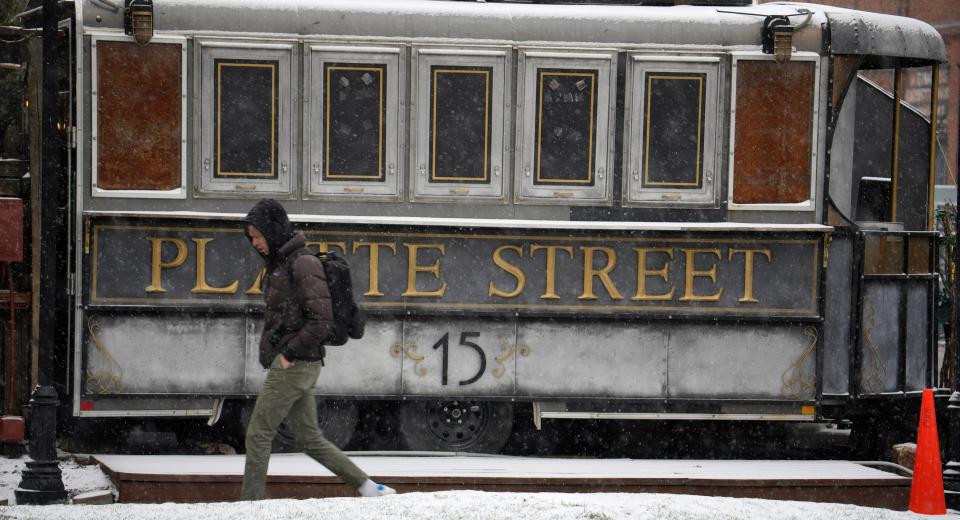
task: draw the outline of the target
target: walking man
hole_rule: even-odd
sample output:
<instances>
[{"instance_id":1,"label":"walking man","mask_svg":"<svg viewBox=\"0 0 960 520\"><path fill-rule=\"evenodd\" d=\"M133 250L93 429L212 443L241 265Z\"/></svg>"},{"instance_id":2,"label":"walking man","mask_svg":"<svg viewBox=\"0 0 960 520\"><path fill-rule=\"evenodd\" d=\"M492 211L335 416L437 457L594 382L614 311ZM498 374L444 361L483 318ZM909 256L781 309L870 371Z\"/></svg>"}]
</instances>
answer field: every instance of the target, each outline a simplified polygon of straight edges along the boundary
<instances>
[{"instance_id":1,"label":"walking man","mask_svg":"<svg viewBox=\"0 0 960 520\"><path fill-rule=\"evenodd\" d=\"M330 294L323 266L319 259L306 249L304 233L294 230L283 207L273 199L263 199L256 203L243 221L246 237L265 260L266 270L262 284L266 306L264 327L259 346L260 363L269 370L250 419L245 438L246 458L241 495L241 500L256 500L266 498L266 480L272 442L280 424L285 418L295 437L299 449L328 468L365 497L395 494L395 489L374 482L333 444L324 437L318 426L314 390L323 362L325 340L332 330L333 318Z\"/></svg>"}]
</instances>

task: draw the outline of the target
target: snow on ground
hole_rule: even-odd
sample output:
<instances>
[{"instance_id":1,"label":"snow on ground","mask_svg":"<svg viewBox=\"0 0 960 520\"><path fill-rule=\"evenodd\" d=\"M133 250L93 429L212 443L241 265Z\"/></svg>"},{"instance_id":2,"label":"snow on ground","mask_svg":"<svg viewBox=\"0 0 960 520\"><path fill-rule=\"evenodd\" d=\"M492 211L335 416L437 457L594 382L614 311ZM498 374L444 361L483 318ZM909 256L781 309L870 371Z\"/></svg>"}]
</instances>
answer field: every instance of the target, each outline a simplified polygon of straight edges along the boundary
<instances>
[{"instance_id":1,"label":"snow on ground","mask_svg":"<svg viewBox=\"0 0 960 520\"><path fill-rule=\"evenodd\" d=\"M195 504L150 504L16 506L0 507L0 519L75 520L120 520L135 519L168 520L293 520L321 519L342 520L368 519L387 520L558 520L769 520L773 519L830 520L842 518L870 520L892 520L930 518L910 513L840 504L659 494L495 493L472 491L446 491L427 493L410 493L374 499L348 498ZM111 482L96 465L78 464L86 458L61 454L60 464L66 489L71 497L84 492L113 489ZM16 459L0 458L0 497L15 503L14 490L19 484L26 457Z\"/></svg>"},{"instance_id":2,"label":"snow on ground","mask_svg":"<svg viewBox=\"0 0 960 520\"><path fill-rule=\"evenodd\" d=\"M0 519L81 520L115 520L138 519L165 520L300 520L313 519L336 520L372 519L385 520L642 520L646 519L669 520L769 520L773 519L820 520L850 519L865 520L891 520L926 518L922 515L848 505L658 494L491 493L475 491L448 491L429 493L412 493L374 499L342 498L299 500L272 500L259 502L208 504L161 504L151 505L117 504L105 506L12 506L0 509Z\"/></svg>"},{"instance_id":3,"label":"snow on ground","mask_svg":"<svg viewBox=\"0 0 960 520\"><path fill-rule=\"evenodd\" d=\"M60 464L64 485L71 497L78 494L98 490L111 490L116 495L114 486L97 464L85 462L87 457L73 457L61 453ZM7 500L8 505L16 503L14 490L18 487L28 456L13 459L0 457L0 501ZM0 519L5 518L3 510L0 508ZM83 465L77 462L84 461Z\"/></svg>"}]
</instances>

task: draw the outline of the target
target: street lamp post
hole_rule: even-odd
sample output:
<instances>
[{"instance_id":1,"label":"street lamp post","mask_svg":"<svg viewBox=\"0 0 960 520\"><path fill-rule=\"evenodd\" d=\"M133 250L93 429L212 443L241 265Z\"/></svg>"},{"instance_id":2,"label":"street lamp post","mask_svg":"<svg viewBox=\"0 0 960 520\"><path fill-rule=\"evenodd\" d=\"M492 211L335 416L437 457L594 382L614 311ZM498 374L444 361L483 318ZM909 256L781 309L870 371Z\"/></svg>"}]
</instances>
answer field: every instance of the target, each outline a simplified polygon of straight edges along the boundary
<instances>
[{"instance_id":1,"label":"street lamp post","mask_svg":"<svg viewBox=\"0 0 960 520\"><path fill-rule=\"evenodd\" d=\"M41 122L42 154L42 173L40 181L41 202L40 301L39 311L40 327L38 342L38 380L30 401L29 445L28 450L30 457L15 495L18 504L47 504L65 501L67 496L56 454L56 414L58 399L57 393L52 384L53 356L58 334L56 301L58 292L57 255L59 230L57 218L61 187L61 154L60 137L57 127L58 111L58 0L42 0L43 17L42 50L43 54Z\"/></svg>"}]
</instances>

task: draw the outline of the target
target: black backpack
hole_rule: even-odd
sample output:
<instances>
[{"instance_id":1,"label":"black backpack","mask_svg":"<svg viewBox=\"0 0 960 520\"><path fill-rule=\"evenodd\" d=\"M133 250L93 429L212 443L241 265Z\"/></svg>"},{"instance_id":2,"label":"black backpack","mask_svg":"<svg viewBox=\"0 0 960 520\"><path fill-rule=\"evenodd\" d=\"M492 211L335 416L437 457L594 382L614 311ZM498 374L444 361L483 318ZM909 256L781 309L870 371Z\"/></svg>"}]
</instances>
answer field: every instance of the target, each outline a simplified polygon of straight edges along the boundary
<instances>
[{"instance_id":1,"label":"black backpack","mask_svg":"<svg viewBox=\"0 0 960 520\"><path fill-rule=\"evenodd\" d=\"M323 264L330 292L334 322L333 330L324 344L335 346L343 345L350 339L362 339L365 329L365 318L361 310L357 305L354 298L349 264L346 259L334 252L316 254Z\"/></svg>"},{"instance_id":2,"label":"black backpack","mask_svg":"<svg viewBox=\"0 0 960 520\"><path fill-rule=\"evenodd\" d=\"M365 318L361 310L357 305L353 295L351 274L349 265L346 259L334 252L314 254L323 265L331 298L333 318L333 328L323 345L338 346L343 345L350 339L361 339L365 330ZM308 250L304 248L293 255L313 254ZM292 262L290 262L291 269L290 274L292 280Z\"/></svg>"}]
</instances>

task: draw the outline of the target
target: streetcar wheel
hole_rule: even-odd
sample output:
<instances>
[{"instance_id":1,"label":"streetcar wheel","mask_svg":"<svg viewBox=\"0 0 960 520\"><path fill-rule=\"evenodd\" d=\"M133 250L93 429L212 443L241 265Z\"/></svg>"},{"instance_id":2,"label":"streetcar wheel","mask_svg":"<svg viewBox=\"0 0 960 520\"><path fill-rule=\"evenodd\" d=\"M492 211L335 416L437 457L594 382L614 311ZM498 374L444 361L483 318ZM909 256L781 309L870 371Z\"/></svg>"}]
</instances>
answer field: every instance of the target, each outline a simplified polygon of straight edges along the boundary
<instances>
[{"instance_id":1,"label":"streetcar wheel","mask_svg":"<svg viewBox=\"0 0 960 520\"><path fill-rule=\"evenodd\" d=\"M399 410L399 429L401 445L405 450L422 451L462 451L492 453L497 453L502 449L511 433L513 421L513 407L511 403L496 402L453 400L443 401L419 401L402 403Z\"/></svg>"},{"instance_id":2,"label":"streetcar wheel","mask_svg":"<svg viewBox=\"0 0 960 520\"><path fill-rule=\"evenodd\" d=\"M358 417L358 405L356 401L348 401L317 399L316 403L318 420L318 425L326 438L340 449L344 448L349 442L356 428ZM279 427L272 445L272 452L277 453L288 453L297 451L296 441L285 420ZM241 420L245 432L253 409L252 405L243 409Z\"/></svg>"}]
</instances>

